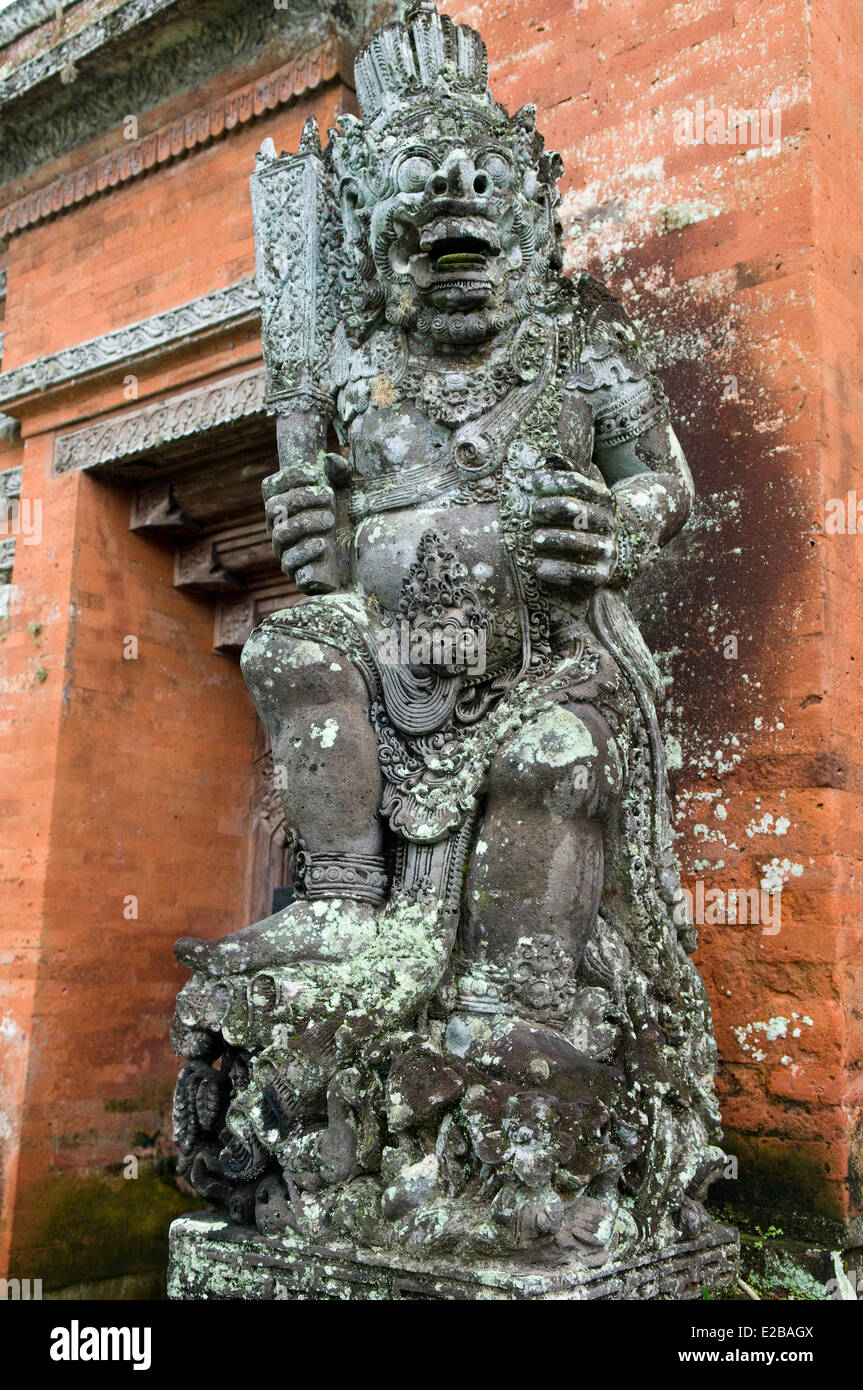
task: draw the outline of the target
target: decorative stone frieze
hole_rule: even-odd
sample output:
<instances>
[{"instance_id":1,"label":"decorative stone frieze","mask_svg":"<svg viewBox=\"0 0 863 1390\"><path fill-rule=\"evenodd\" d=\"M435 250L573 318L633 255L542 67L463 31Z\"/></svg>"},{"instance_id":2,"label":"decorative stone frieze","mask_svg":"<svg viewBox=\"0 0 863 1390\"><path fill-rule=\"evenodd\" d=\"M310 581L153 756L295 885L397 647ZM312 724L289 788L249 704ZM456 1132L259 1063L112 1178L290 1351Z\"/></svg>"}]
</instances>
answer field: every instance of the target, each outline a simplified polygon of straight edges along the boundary
<instances>
[{"instance_id":1,"label":"decorative stone frieze","mask_svg":"<svg viewBox=\"0 0 863 1390\"><path fill-rule=\"evenodd\" d=\"M120 367L131 371L136 363L174 347L186 340L216 330L256 320L259 312L259 295L253 280L245 279L224 289L217 290L177 307L79 344L42 357L0 375L0 405L7 405L38 392L65 385L108 369Z\"/></svg>"},{"instance_id":2,"label":"decorative stone frieze","mask_svg":"<svg viewBox=\"0 0 863 1390\"><path fill-rule=\"evenodd\" d=\"M245 418L264 415L264 373L260 368L167 399L142 409L108 419L76 431L56 436L54 447L54 472L62 473L84 468L88 469L128 460L177 441L205 433L218 427Z\"/></svg>"},{"instance_id":3,"label":"decorative stone frieze","mask_svg":"<svg viewBox=\"0 0 863 1390\"><path fill-rule=\"evenodd\" d=\"M150 134L57 179L0 209L0 238L10 236L174 160L239 128L261 115L285 105L334 77L339 69L335 42L330 41L267 75L170 122Z\"/></svg>"}]
</instances>

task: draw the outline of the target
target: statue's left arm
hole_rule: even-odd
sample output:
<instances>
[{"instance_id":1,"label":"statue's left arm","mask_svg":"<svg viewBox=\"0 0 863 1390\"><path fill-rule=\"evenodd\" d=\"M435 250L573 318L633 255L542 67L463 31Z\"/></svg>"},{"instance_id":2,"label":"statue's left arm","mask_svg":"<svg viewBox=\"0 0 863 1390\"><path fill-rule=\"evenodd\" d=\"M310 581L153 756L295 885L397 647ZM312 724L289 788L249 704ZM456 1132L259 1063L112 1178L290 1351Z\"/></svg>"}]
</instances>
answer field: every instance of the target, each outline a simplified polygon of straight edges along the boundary
<instances>
[{"instance_id":1,"label":"statue's left arm","mask_svg":"<svg viewBox=\"0 0 863 1390\"><path fill-rule=\"evenodd\" d=\"M564 421L588 408L593 439L592 460L604 480L606 489L564 469L545 470L537 479L539 497L534 507L535 541L538 576L556 588L626 584L635 578L687 521L694 499L693 482L683 451L670 422L668 404L660 381L650 372L641 340L621 305L603 293L598 313L594 312L580 360L564 388L561 409L563 441L571 432Z\"/></svg>"},{"instance_id":2,"label":"statue's left arm","mask_svg":"<svg viewBox=\"0 0 863 1390\"><path fill-rule=\"evenodd\" d=\"M668 404L661 383L647 368L641 343L623 308L612 302L612 326L621 340L621 351L610 358L621 379L611 387L601 388L595 412L593 459L613 493L618 514L619 541L635 540L634 533L641 532L647 550L663 546L682 528L690 513L694 498L692 477L682 449L670 421ZM636 556L632 555L630 565L636 564Z\"/></svg>"}]
</instances>

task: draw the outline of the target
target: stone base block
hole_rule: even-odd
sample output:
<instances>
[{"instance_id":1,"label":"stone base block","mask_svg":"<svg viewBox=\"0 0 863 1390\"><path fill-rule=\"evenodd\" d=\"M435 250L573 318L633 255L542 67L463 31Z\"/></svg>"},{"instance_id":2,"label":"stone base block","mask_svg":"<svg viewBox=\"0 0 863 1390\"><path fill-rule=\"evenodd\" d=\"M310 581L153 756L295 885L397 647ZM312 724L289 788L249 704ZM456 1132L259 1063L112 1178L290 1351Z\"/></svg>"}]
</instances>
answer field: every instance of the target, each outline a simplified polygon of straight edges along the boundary
<instances>
[{"instance_id":1,"label":"stone base block","mask_svg":"<svg viewBox=\"0 0 863 1390\"><path fill-rule=\"evenodd\" d=\"M697 1299L704 1289L717 1290L732 1284L738 1275L739 1239L734 1229L715 1224L695 1240L670 1247L660 1254L634 1254L592 1269L577 1263L551 1265L505 1258L468 1264L454 1257L355 1248L344 1242L313 1244L296 1237L265 1236L252 1229L232 1226L215 1213L199 1213L175 1219L170 1230L169 1298L180 1300L465 1300L511 1299L568 1300L600 1300Z\"/></svg>"}]
</instances>

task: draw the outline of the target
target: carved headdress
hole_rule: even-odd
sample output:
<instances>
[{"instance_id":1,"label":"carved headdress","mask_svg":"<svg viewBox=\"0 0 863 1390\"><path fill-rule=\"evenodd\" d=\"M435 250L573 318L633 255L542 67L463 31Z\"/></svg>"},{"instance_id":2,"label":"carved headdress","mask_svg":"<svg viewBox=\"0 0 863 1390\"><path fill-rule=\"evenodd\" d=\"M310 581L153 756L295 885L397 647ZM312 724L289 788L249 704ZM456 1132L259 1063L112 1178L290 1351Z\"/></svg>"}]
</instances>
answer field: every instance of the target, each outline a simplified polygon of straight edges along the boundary
<instances>
[{"instance_id":1,"label":"carved headdress","mask_svg":"<svg viewBox=\"0 0 863 1390\"><path fill-rule=\"evenodd\" d=\"M484 126L490 135L518 136L518 153L522 162L535 167L543 183L553 184L563 168L558 154L544 151L543 137L536 130L534 104L523 105L512 117L489 91L487 50L480 34L468 26L456 24L449 16L439 14L432 0L422 0L410 9L405 20L385 26L358 54L355 61L355 85L364 122L350 116L339 117L343 132L331 131L334 154L362 123L370 144L379 145L381 136L404 138L426 129L430 113L436 113L440 132L454 134Z\"/></svg>"},{"instance_id":2,"label":"carved headdress","mask_svg":"<svg viewBox=\"0 0 863 1390\"><path fill-rule=\"evenodd\" d=\"M440 15L431 0L422 0L409 10L406 20L383 27L357 57L355 67L356 90L365 121L379 127L395 120L403 127L409 123L413 108L439 102L441 97L454 98L497 122L507 115L493 99L488 89L488 65L485 45L480 35L468 26L455 24L447 15Z\"/></svg>"},{"instance_id":3,"label":"carved headdress","mask_svg":"<svg viewBox=\"0 0 863 1390\"><path fill-rule=\"evenodd\" d=\"M472 316L471 323L481 337L483 323L501 326L541 302L548 271L561 267L558 178L563 168L559 155L546 149L535 123L536 107L527 104L511 117L489 92L486 48L478 32L439 13L430 0L421 0L402 21L385 26L357 56L355 67L356 88L363 119L344 114L330 136L329 156L338 179L347 248L358 284L365 288L346 316L354 331L373 320L384 304L383 288L371 284L376 269L382 285L396 286L386 310L390 321L413 321L414 309L397 309L413 296L411 277L400 270L390 250L396 217L421 218L420 203L446 190L442 176L447 149L464 148L477 163L478 178L470 192L484 198L483 216L507 224L519 246L505 306Z\"/></svg>"}]
</instances>

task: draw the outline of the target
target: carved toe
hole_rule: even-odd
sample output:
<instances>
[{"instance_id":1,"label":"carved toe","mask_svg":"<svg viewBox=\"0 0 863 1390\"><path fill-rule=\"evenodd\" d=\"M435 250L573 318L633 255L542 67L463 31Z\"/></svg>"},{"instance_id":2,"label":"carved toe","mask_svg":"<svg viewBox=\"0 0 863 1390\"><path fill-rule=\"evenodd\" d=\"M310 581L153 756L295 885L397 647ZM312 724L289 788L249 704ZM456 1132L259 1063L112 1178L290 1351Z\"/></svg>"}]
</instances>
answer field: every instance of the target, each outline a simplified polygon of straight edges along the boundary
<instances>
[{"instance_id":1,"label":"carved toe","mask_svg":"<svg viewBox=\"0 0 863 1390\"><path fill-rule=\"evenodd\" d=\"M205 955L209 943L202 939L191 937L183 937L177 941L174 947L175 958L181 963L191 968L197 968Z\"/></svg>"}]
</instances>

